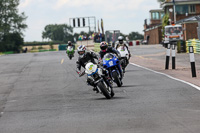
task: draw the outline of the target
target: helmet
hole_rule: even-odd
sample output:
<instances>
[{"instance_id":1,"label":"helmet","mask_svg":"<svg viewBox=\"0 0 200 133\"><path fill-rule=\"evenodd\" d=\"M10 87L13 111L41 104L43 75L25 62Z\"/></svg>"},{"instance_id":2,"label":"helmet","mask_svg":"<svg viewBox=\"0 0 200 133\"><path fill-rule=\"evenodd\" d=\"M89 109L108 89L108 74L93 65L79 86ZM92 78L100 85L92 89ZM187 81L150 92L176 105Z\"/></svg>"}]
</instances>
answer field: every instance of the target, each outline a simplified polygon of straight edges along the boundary
<instances>
[{"instance_id":1,"label":"helmet","mask_svg":"<svg viewBox=\"0 0 200 133\"><path fill-rule=\"evenodd\" d=\"M71 41L68 41L68 45L72 46L70 45L72 45Z\"/></svg>"},{"instance_id":2,"label":"helmet","mask_svg":"<svg viewBox=\"0 0 200 133\"><path fill-rule=\"evenodd\" d=\"M107 43L105 42L101 42L100 46L100 50L101 48L102 52L106 52L106 50L108 47Z\"/></svg>"},{"instance_id":3,"label":"helmet","mask_svg":"<svg viewBox=\"0 0 200 133\"><path fill-rule=\"evenodd\" d=\"M84 57L86 49L87 48L83 45L80 45L77 49L78 53L80 57Z\"/></svg>"},{"instance_id":4,"label":"helmet","mask_svg":"<svg viewBox=\"0 0 200 133\"><path fill-rule=\"evenodd\" d=\"M123 36L119 36L118 39L119 43L122 44L123 44Z\"/></svg>"}]
</instances>

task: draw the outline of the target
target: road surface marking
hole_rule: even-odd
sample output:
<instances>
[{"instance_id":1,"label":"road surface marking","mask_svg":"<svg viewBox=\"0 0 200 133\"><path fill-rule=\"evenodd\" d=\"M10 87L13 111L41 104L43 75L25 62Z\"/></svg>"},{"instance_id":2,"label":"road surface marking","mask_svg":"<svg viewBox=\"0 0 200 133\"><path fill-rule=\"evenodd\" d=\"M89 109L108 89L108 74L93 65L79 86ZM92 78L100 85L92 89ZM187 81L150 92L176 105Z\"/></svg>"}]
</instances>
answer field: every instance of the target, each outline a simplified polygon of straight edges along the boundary
<instances>
[{"instance_id":1,"label":"road surface marking","mask_svg":"<svg viewBox=\"0 0 200 133\"><path fill-rule=\"evenodd\" d=\"M63 58L61 61L61 64L63 64L64 60Z\"/></svg>"},{"instance_id":2,"label":"road surface marking","mask_svg":"<svg viewBox=\"0 0 200 133\"><path fill-rule=\"evenodd\" d=\"M135 56L142 59L151 60L153 59L151 58L146 58L142 56Z\"/></svg>"},{"instance_id":3,"label":"road surface marking","mask_svg":"<svg viewBox=\"0 0 200 133\"><path fill-rule=\"evenodd\" d=\"M200 90L200 87L197 86L193 84L183 80L178 79L164 73L158 72L153 70L139 65L133 63L129 63L132 65L145 69L158 74L163 75L174 80L187 84L197 89L198 90Z\"/></svg>"}]
</instances>

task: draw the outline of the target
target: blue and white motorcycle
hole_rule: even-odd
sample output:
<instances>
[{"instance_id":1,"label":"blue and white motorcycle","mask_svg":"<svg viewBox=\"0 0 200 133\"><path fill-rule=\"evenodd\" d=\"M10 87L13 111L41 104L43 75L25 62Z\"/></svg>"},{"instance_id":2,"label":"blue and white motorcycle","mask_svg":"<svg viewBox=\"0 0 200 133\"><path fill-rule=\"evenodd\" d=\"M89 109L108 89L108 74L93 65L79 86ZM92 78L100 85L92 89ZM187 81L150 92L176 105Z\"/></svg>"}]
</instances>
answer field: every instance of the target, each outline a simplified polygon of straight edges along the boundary
<instances>
[{"instance_id":1,"label":"blue and white motorcycle","mask_svg":"<svg viewBox=\"0 0 200 133\"><path fill-rule=\"evenodd\" d=\"M104 95L107 99L111 99L114 95L114 90L113 92L112 86L110 86L108 82L105 80L104 75L102 72L102 69L97 66L97 65L90 62L86 64L85 68L85 72L92 83L97 87L98 91L99 92Z\"/></svg>"},{"instance_id":2,"label":"blue and white motorcycle","mask_svg":"<svg viewBox=\"0 0 200 133\"><path fill-rule=\"evenodd\" d=\"M103 67L109 71L109 74L112 79L117 85L119 87L121 87L123 83L122 82L123 75L121 66L120 61L114 54L108 53L105 56L104 54L103 63Z\"/></svg>"}]
</instances>

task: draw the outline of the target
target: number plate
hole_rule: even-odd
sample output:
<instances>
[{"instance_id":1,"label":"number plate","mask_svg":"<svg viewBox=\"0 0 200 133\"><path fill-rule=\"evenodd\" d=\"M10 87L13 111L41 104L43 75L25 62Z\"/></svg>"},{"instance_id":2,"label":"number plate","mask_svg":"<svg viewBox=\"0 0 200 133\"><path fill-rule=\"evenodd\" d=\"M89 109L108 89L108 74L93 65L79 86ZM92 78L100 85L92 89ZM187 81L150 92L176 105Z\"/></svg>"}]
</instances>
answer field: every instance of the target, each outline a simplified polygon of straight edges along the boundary
<instances>
[{"instance_id":1,"label":"number plate","mask_svg":"<svg viewBox=\"0 0 200 133\"><path fill-rule=\"evenodd\" d=\"M111 66L113 66L113 61L110 61L109 64Z\"/></svg>"}]
</instances>

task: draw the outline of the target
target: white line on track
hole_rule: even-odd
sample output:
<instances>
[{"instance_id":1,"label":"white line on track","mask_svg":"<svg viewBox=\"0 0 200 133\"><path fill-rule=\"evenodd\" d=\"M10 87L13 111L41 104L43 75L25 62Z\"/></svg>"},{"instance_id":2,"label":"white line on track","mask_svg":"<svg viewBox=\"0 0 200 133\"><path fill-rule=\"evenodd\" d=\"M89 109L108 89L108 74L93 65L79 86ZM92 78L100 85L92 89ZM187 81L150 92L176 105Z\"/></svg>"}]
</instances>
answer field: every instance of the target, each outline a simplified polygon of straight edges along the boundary
<instances>
[{"instance_id":1,"label":"white line on track","mask_svg":"<svg viewBox=\"0 0 200 133\"><path fill-rule=\"evenodd\" d=\"M63 64L64 60L63 58L61 61L61 64Z\"/></svg>"},{"instance_id":2,"label":"white line on track","mask_svg":"<svg viewBox=\"0 0 200 133\"><path fill-rule=\"evenodd\" d=\"M200 90L200 87L197 86L191 83L178 79L164 73L158 72L153 70L139 65L132 63L130 63L131 65L142 68L155 73L166 76L167 77L174 80L187 84L197 89L198 90Z\"/></svg>"}]
</instances>

